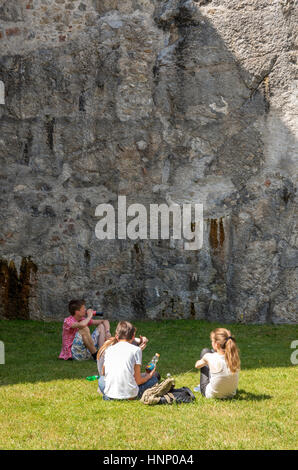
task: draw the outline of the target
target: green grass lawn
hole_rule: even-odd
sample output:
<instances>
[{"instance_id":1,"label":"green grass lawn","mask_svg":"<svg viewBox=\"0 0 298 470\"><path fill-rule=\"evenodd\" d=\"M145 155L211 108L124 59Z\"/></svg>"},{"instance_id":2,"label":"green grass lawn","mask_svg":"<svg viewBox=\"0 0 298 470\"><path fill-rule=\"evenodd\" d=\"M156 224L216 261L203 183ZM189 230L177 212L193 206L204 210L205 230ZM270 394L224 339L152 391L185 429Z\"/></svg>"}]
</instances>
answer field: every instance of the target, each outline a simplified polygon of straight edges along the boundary
<instances>
[{"instance_id":1,"label":"green grass lawn","mask_svg":"<svg viewBox=\"0 0 298 470\"><path fill-rule=\"evenodd\" d=\"M89 382L84 378L97 373L95 361L77 362L57 360L61 346L61 323L46 323L34 321L2 321L0 323L0 339L5 343L6 363L0 366L0 422L1 430L0 449L144 449L148 450L225 449L297 449L296 417L297 413L297 368L291 364L290 358L293 351L290 347L292 341L298 339L298 330L296 325L265 326L247 325L232 325L228 326L236 336L241 353L242 366L237 397L230 400L208 400L196 393L196 400L193 404L148 406L136 401L104 402L97 392L97 382ZM137 333L149 337L149 343L143 354L143 363L147 362L156 351L161 355L158 368L163 378L169 371L176 379L176 387L187 386L192 389L199 381L199 372L193 368L203 347L209 346L209 332L216 327L225 325L189 320L153 322L136 322ZM112 322L112 333L116 324Z\"/></svg>"}]
</instances>

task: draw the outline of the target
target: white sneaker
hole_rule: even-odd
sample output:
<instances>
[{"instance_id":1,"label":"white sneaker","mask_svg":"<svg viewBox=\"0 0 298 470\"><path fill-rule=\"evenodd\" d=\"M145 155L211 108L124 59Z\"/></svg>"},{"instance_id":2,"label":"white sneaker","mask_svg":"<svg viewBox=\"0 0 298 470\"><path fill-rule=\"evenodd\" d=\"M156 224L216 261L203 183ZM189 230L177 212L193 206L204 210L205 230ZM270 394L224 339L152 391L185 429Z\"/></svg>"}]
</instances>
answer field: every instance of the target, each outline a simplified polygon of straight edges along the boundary
<instances>
[{"instance_id":1,"label":"white sneaker","mask_svg":"<svg viewBox=\"0 0 298 470\"><path fill-rule=\"evenodd\" d=\"M196 392L200 392L200 384L198 384L198 385L194 387L194 391Z\"/></svg>"}]
</instances>

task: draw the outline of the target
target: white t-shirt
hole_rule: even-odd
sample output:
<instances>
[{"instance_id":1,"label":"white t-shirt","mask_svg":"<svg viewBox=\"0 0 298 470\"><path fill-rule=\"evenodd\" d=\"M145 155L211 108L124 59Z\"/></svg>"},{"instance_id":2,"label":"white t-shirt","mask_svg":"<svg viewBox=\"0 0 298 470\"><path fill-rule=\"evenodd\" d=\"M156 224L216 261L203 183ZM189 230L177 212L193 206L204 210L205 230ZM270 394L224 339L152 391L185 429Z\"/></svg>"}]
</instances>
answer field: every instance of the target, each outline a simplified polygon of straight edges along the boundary
<instances>
[{"instance_id":1,"label":"white t-shirt","mask_svg":"<svg viewBox=\"0 0 298 470\"><path fill-rule=\"evenodd\" d=\"M216 352L205 354L203 358L208 364L210 371L210 381L206 388L205 394L206 398L224 398L231 397L235 395L237 390L239 377L239 372L232 373L229 369L226 362L224 355L221 355Z\"/></svg>"},{"instance_id":2,"label":"white t-shirt","mask_svg":"<svg viewBox=\"0 0 298 470\"><path fill-rule=\"evenodd\" d=\"M139 388L134 377L134 368L135 364L142 365L142 350L137 346L131 344L125 341L119 341L118 343L106 349L104 357L105 379L105 387L104 392L109 398L122 399L135 398L138 394Z\"/></svg>"}]
</instances>

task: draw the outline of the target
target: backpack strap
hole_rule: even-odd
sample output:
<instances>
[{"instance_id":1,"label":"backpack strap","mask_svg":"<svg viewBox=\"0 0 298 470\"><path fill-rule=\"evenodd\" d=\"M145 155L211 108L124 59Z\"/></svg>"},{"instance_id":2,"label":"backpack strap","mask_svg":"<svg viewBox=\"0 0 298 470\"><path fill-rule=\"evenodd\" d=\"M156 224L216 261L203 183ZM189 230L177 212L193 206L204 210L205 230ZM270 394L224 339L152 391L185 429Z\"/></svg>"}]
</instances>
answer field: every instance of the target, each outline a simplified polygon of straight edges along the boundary
<instances>
[{"instance_id":1,"label":"backpack strap","mask_svg":"<svg viewBox=\"0 0 298 470\"><path fill-rule=\"evenodd\" d=\"M174 387L175 383L174 378L167 378L167 379L158 384L158 383L149 389L145 390L141 398L141 402L145 404L155 404L159 403L164 396L168 403L172 403L175 399L174 395L169 393Z\"/></svg>"},{"instance_id":2,"label":"backpack strap","mask_svg":"<svg viewBox=\"0 0 298 470\"><path fill-rule=\"evenodd\" d=\"M175 398L174 395L170 392L169 392L163 396L166 400L168 404L171 404L174 400L175 402Z\"/></svg>"}]
</instances>

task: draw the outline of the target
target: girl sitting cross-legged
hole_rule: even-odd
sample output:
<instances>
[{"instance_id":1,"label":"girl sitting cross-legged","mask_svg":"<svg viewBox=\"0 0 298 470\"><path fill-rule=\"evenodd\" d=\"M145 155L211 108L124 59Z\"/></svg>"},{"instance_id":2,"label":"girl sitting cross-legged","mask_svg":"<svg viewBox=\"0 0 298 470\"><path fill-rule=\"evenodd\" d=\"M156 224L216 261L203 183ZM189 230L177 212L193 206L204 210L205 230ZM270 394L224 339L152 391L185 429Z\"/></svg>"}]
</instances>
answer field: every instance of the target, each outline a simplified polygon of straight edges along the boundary
<instances>
[{"instance_id":1,"label":"girl sitting cross-legged","mask_svg":"<svg viewBox=\"0 0 298 470\"><path fill-rule=\"evenodd\" d=\"M142 354L142 349L144 349L144 338L140 337L141 342L138 347L135 336L136 328L130 323L126 321L120 321L117 326L114 338L110 338L101 348L98 353L98 369L101 376L98 381L100 390L103 395L103 400L120 399L131 399L140 398L145 390L155 385L159 380L154 368L150 373L141 374Z\"/></svg>"},{"instance_id":2,"label":"girl sitting cross-legged","mask_svg":"<svg viewBox=\"0 0 298 470\"><path fill-rule=\"evenodd\" d=\"M201 369L200 380L200 388L201 394L207 398L224 398L233 397L236 393L238 384L240 365L239 351L236 342L235 337L231 336L231 332L224 328L217 328L211 332L210 337L213 349L203 349L200 356L200 360L196 362L195 367Z\"/></svg>"}]
</instances>

